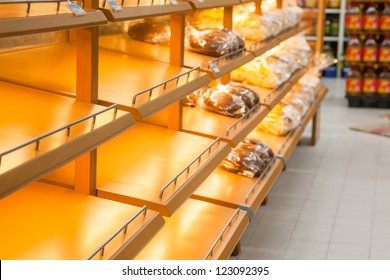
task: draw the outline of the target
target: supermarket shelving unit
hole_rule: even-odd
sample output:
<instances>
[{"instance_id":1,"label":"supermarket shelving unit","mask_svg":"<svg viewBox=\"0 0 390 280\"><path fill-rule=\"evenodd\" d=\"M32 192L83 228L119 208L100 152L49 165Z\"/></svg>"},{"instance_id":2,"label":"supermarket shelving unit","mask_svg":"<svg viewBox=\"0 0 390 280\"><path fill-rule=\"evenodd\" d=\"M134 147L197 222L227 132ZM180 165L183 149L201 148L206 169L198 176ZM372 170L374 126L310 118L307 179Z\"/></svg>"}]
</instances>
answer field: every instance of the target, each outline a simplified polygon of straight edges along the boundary
<instances>
[{"instance_id":1,"label":"supermarket shelving unit","mask_svg":"<svg viewBox=\"0 0 390 280\"><path fill-rule=\"evenodd\" d=\"M236 0L172 1L157 1L152 5L125 6L122 11L115 12L101 2L85 0L84 7L88 12L85 16L76 17L66 10L56 13L57 2L36 4L46 7L26 15L26 2L15 4L0 3L0 37L8 39L20 38L20 34L32 36L54 30L61 34L61 40L25 48L20 46L0 52L0 64L7 66L0 69L0 93L7 102L2 102L0 188L2 198L0 202L2 231L0 235L0 259L227 259L236 247L253 213L257 210L285 165L309 120L313 120L313 144L317 141L320 100L326 92L321 93L300 127L279 144L273 140L269 144L280 154L259 180L233 176L227 180L236 191L244 183L246 192L232 202L222 188L214 197L212 188L206 187L220 171L220 164L229 151L249 134L307 70L303 68L296 72L290 80L274 90L258 90L262 103L241 119L231 119L206 112L191 112L191 108L183 108L181 101L187 94L219 79L228 81L230 72L310 26L306 22L265 42L246 42L246 48L239 51L233 59L226 57L217 59L189 52L184 47L184 18L186 13L199 9L224 7L224 25L231 28L234 5L261 1ZM97 25L104 25L106 21L119 22L160 15L171 15L171 47L147 45L115 34L100 35ZM210 122L219 122L221 127L209 131L201 127ZM197 120L189 122L190 114L198 114ZM3 12L3 7L11 7L13 13ZM10 21L17 25L16 29L8 28ZM19 231L22 224L26 231ZM13 246L21 241L20 247Z\"/></svg>"}]
</instances>

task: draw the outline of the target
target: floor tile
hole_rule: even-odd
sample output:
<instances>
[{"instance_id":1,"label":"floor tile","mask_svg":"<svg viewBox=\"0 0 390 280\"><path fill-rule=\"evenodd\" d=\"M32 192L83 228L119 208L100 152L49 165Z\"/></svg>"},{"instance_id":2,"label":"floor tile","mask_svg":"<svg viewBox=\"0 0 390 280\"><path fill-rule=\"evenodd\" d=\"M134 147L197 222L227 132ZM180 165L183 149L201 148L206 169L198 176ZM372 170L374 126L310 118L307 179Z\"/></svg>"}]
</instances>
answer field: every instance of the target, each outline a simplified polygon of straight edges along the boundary
<instances>
[{"instance_id":1,"label":"floor tile","mask_svg":"<svg viewBox=\"0 0 390 280\"><path fill-rule=\"evenodd\" d=\"M326 252L313 251L307 250L299 250L290 249L286 250L282 258L286 260L325 260L326 256Z\"/></svg>"}]
</instances>

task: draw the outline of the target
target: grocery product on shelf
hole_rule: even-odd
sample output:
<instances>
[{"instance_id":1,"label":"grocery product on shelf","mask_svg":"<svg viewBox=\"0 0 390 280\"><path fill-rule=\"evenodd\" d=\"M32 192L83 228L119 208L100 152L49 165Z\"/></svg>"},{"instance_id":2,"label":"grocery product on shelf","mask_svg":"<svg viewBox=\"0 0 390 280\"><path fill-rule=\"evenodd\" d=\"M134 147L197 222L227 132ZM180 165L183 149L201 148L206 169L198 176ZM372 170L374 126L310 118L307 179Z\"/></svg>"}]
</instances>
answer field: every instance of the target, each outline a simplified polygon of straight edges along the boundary
<instances>
[{"instance_id":1,"label":"grocery product on shelf","mask_svg":"<svg viewBox=\"0 0 390 280\"><path fill-rule=\"evenodd\" d=\"M379 29L380 20L379 17L379 12L376 7L375 2L374 4L373 2L369 4L367 8L364 12L363 23L363 29L367 31L374 31Z\"/></svg>"},{"instance_id":2,"label":"grocery product on shelf","mask_svg":"<svg viewBox=\"0 0 390 280\"><path fill-rule=\"evenodd\" d=\"M390 96L390 73L389 68L388 66L384 66L380 71L380 73L378 76L378 84L377 91L379 95L384 96Z\"/></svg>"},{"instance_id":3,"label":"grocery product on shelf","mask_svg":"<svg viewBox=\"0 0 390 280\"><path fill-rule=\"evenodd\" d=\"M188 48L193 51L203 54L218 57L237 51L244 48L245 46L243 39L232 31L225 29L220 30L218 29L212 29L198 30L190 26L187 33L188 43Z\"/></svg>"},{"instance_id":4,"label":"grocery product on shelf","mask_svg":"<svg viewBox=\"0 0 390 280\"><path fill-rule=\"evenodd\" d=\"M390 31L390 3L388 0L385 5L385 7L381 14L380 21L380 30L383 31Z\"/></svg>"},{"instance_id":5,"label":"grocery product on shelf","mask_svg":"<svg viewBox=\"0 0 390 280\"><path fill-rule=\"evenodd\" d=\"M346 54L346 61L349 62L360 62L362 59L362 55L363 51L361 41L360 43L359 36L355 34L353 34L348 43Z\"/></svg>"},{"instance_id":6,"label":"grocery product on shelf","mask_svg":"<svg viewBox=\"0 0 390 280\"><path fill-rule=\"evenodd\" d=\"M274 156L273 150L266 145L266 144L259 140L251 139L245 139L237 145L229 154L223 161L221 166L228 171L234 173L245 176L251 178L260 176L266 168L271 162Z\"/></svg>"},{"instance_id":7,"label":"grocery product on shelf","mask_svg":"<svg viewBox=\"0 0 390 280\"><path fill-rule=\"evenodd\" d=\"M378 61L381 63L390 63L390 33L384 36L384 38L379 47Z\"/></svg>"},{"instance_id":8,"label":"grocery product on shelf","mask_svg":"<svg viewBox=\"0 0 390 280\"><path fill-rule=\"evenodd\" d=\"M374 35L370 34L365 42L363 46L363 51L362 58L363 62L373 62L373 63L377 62L378 56L378 45L374 37Z\"/></svg>"},{"instance_id":9,"label":"grocery product on shelf","mask_svg":"<svg viewBox=\"0 0 390 280\"><path fill-rule=\"evenodd\" d=\"M210 29L222 29L224 28L223 23L223 8L210 8L212 9L198 10L192 13L187 14L186 17L188 24L199 30Z\"/></svg>"},{"instance_id":10,"label":"grocery product on shelf","mask_svg":"<svg viewBox=\"0 0 390 280\"><path fill-rule=\"evenodd\" d=\"M358 3L355 1L351 1L347 8L346 15L345 27L347 31L358 31L362 29L363 27L363 14L360 8Z\"/></svg>"},{"instance_id":11,"label":"grocery product on shelf","mask_svg":"<svg viewBox=\"0 0 390 280\"><path fill-rule=\"evenodd\" d=\"M363 78L362 90L362 94L366 96L371 96L376 95L377 91L377 76L372 66L367 66L364 73Z\"/></svg>"},{"instance_id":12,"label":"grocery product on shelf","mask_svg":"<svg viewBox=\"0 0 390 280\"><path fill-rule=\"evenodd\" d=\"M351 66L351 70L347 73L346 82L346 94L349 96L357 96L361 94L362 88L362 77L358 67L356 66Z\"/></svg>"}]
</instances>

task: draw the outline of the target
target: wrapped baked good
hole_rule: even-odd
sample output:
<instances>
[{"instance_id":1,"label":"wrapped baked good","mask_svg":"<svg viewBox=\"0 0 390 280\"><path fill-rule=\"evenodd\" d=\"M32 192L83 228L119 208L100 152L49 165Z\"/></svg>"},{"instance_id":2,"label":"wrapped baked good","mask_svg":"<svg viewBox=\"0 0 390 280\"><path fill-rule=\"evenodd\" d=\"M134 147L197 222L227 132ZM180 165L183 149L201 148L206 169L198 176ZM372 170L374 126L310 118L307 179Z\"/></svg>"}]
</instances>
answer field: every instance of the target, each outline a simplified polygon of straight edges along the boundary
<instances>
[{"instance_id":1,"label":"wrapped baked good","mask_svg":"<svg viewBox=\"0 0 390 280\"><path fill-rule=\"evenodd\" d=\"M298 126L301 121L301 117L298 111L292 105L284 106L280 104L274 107L271 111L257 127L261 130L279 136L283 136L287 134Z\"/></svg>"},{"instance_id":2,"label":"wrapped baked good","mask_svg":"<svg viewBox=\"0 0 390 280\"><path fill-rule=\"evenodd\" d=\"M183 100L183 105L189 107L196 107L200 96L204 93L204 89L203 88L198 90L194 92L193 92L186 96Z\"/></svg>"},{"instance_id":3,"label":"wrapped baked good","mask_svg":"<svg viewBox=\"0 0 390 280\"><path fill-rule=\"evenodd\" d=\"M256 93L247 88L246 87L228 84L224 85L221 84L215 87L209 88L202 96L202 108L224 115L235 117L241 117L246 113L252 108L259 103L259 98Z\"/></svg>"},{"instance_id":4,"label":"wrapped baked good","mask_svg":"<svg viewBox=\"0 0 390 280\"><path fill-rule=\"evenodd\" d=\"M222 29L224 28L223 23L223 8L214 8L210 9L198 10L192 13L187 14L186 17L188 24L199 30L210 29Z\"/></svg>"},{"instance_id":5,"label":"wrapped baked good","mask_svg":"<svg viewBox=\"0 0 390 280\"><path fill-rule=\"evenodd\" d=\"M245 81L250 84L266 88L274 88L278 86L284 82L290 77L291 73L287 64L280 60L274 57L268 56L270 57L260 57L255 59L247 65L246 73L246 77Z\"/></svg>"},{"instance_id":6,"label":"wrapped baked good","mask_svg":"<svg viewBox=\"0 0 390 280\"><path fill-rule=\"evenodd\" d=\"M303 117L309 109L310 105L309 95L305 93L296 93L289 91L283 99L282 102L285 105L290 105L294 107L299 113L301 117Z\"/></svg>"},{"instance_id":7,"label":"wrapped baked good","mask_svg":"<svg viewBox=\"0 0 390 280\"><path fill-rule=\"evenodd\" d=\"M237 35L233 32L226 29L221 30L217 29L196 30L195 28L189 27L187 32L188 46L190 50L210 56L219 57L244 48L245 44L242 38Z\"/></svg>"},{"instance_id":8,"label":"wrapped baked good","mask_svg":"<svg viewBox=\"0 0 390 280\"><path fill-rule=\"evenodd\" d=\"M271 31L267 26L266 20L261 16L254 13L244 13L234 17L234 30L238 32L242 36L246 39L250 40L255 41L263 40L273 35Z\"/></svg>"},{"instance_id":9,"label":"wrapped baked good","mask_svg":"<svg viewBox=\"0 0 390 280\"><path fill-rule=\"evenodd\" d=\"M270 164L274 155L271 149L266 145L260 141L250 139L246 139L239 143L229 154L224 160L221 166L228 171L234 173L252 178L260 176L268 165Z\"/></svg>"},{"instance_id":10,"label":"wrapped baked good","mask_svg":"<svg viewBox=\"0 0 390 280\"><path fill-rule=\"evenodd\" d=\"M149 43L165 45L169 45L170 41L170 25L168 20L164 18L159 20L157 19L147 19L138 21L130 22L127 28L127 34L131 39Z\"/></svg>"}]
</instances>

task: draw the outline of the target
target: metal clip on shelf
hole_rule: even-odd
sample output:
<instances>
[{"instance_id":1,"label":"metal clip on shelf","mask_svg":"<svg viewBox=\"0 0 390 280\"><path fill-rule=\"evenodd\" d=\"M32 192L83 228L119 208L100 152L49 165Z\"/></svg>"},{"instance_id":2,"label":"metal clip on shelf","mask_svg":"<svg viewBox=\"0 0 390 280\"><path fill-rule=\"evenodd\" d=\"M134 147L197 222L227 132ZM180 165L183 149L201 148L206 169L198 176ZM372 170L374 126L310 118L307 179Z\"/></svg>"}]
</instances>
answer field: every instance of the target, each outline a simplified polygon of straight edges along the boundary
<instances>
[{"instance_id":1,"label":"metal clip on shelf","mask_svg":"<svg viewBox=\"0 0 390 280\"><path fill-rule=\"evenodd\" d=\"M91 260L100 250L100 256L102 257L104 256L105 246L115 238L122 230L125 236L127 232L128 225L136 219L142 213L143 213L145 218L147 211L147 206L145 205L144 207L131 218L115 233L102 244L99 248L95 250L93 254L92 254L86 259Z\"/></svg>"},{"instance_id":2,"label":"metal clip on shelf","mask_svg":"<svg viewBox=\"0 0 390 280\"><path fill-rule=\"evenodd\" d=\"M279 155L275 155L275 159L277 159L281 161L283 165L283 169L282 169L283 171L286 170L287 166L287 161L283 156L278 154Z\"/></svg>"},{"instance_id":3,"label":"metal clip on shelf","mask_svg":"<svg viewBox=\"0 0 390 280\"><path fill-rule=\"evenodd\" d=\"M178 178L184 173L187 172L185 173L189 174L191 166L196 162L201 163L202 157L202 156L208 152L208 154L210 154L212 149L215 145L218 146L219 146L221 140L219 139L221 138L218 138L206 149L195 159L185 168L173 179L164 186L161 190L159 196L160 199L162 199L164 193L167 188L173 184L174 184L176 187Z\"/></svg>"},{"instance_id":4,"label":"metal clip on shelf","mask_svg":"<svg viewBox=\"0 0 390 280\"><path fill-rule=\"evenodd\" d=\"M167 87L167 86L170 82L175 81L175 88L178 88L178 85L181 77L186 77L186 82L184 83L188 83L190 80L191 74L196 73L196 77L192 78L194 79L199 77L200 73L200 67L196 67L182 74L180 74L155 86L152 87L138 93L133 96L132 105L133 106L135 106L137 102L138 97L146 93L150 94L148 95L149 103L151 99L154 91L157 89L162 87L163 93L164 94L166 93Z\"/></svg>"},{"instance_id":5,"label":"metal clip on shelf","mask_svg":"<svg viewBox=\"0 0 390 280\"><path fill-rule=\"evenodd\" d=\"M265 177L273 164L275 163L276 157L274 157L271 161L266 167L260 175L256 181L252 188L246 196L245 201L245 203L248 203L249 197L253 194L254 194L256 188L259 184L261 180Z\"/></svg>"},{"instance_id":6,"label":"metal clip on shelf","mask_svg":"<svg viewBox=\"0 0 390 280\"><path fill-rule=\"evenodd\" d=\"M102 114L108 111L113 109L114 111L114 115L113 119L115 119L117 113L118 107L117 103L104 109L103 110L78 120L54 130L37 137L32 139L31 140L11 149L4 152L0 153L0 165L1 167L1 163L3 156L4 156L11 153L16 151L29 145L35 143L35 151L39 150L40 141L45 138L50 136L58 132L65 130L67 131L66 136L69 137L70 135L70 131L71 127L75 125L90 119L92 118L92 123L95 124L97 116Z\"/></svg>"},{"instance_id":7,"label":"metal clip on shelf","mask_svg":"<svg viewBox=\"0 0 390 280\"><path fill-rule=\"evenodd\" d=\"M227 128L226 131L226 136L229 136L230 132L234 129L235 130L240 123L244 121L244 120L249 118L252 113L256 111L260 108L261 104L259 104L261 103L257 104L241 117L232 125Z\"/></svg>"},{"instance_id":8,"label":"metal clip on shelf","mask_svg":"<svg viewBox=\"0 0 390 280\"><path fill-rule=\"evenodd\" d=\"M231 227L233 220L239 215L240 209L237 209L230 220L229 221L227 225L226 225L222 231L222 232L209 251L205 259L207 260L208 258L213 256L214 249L215 249L218 243L223 241L223 236L225 232L226 232L229 227Z\"/></svg>"}]
</instances>

